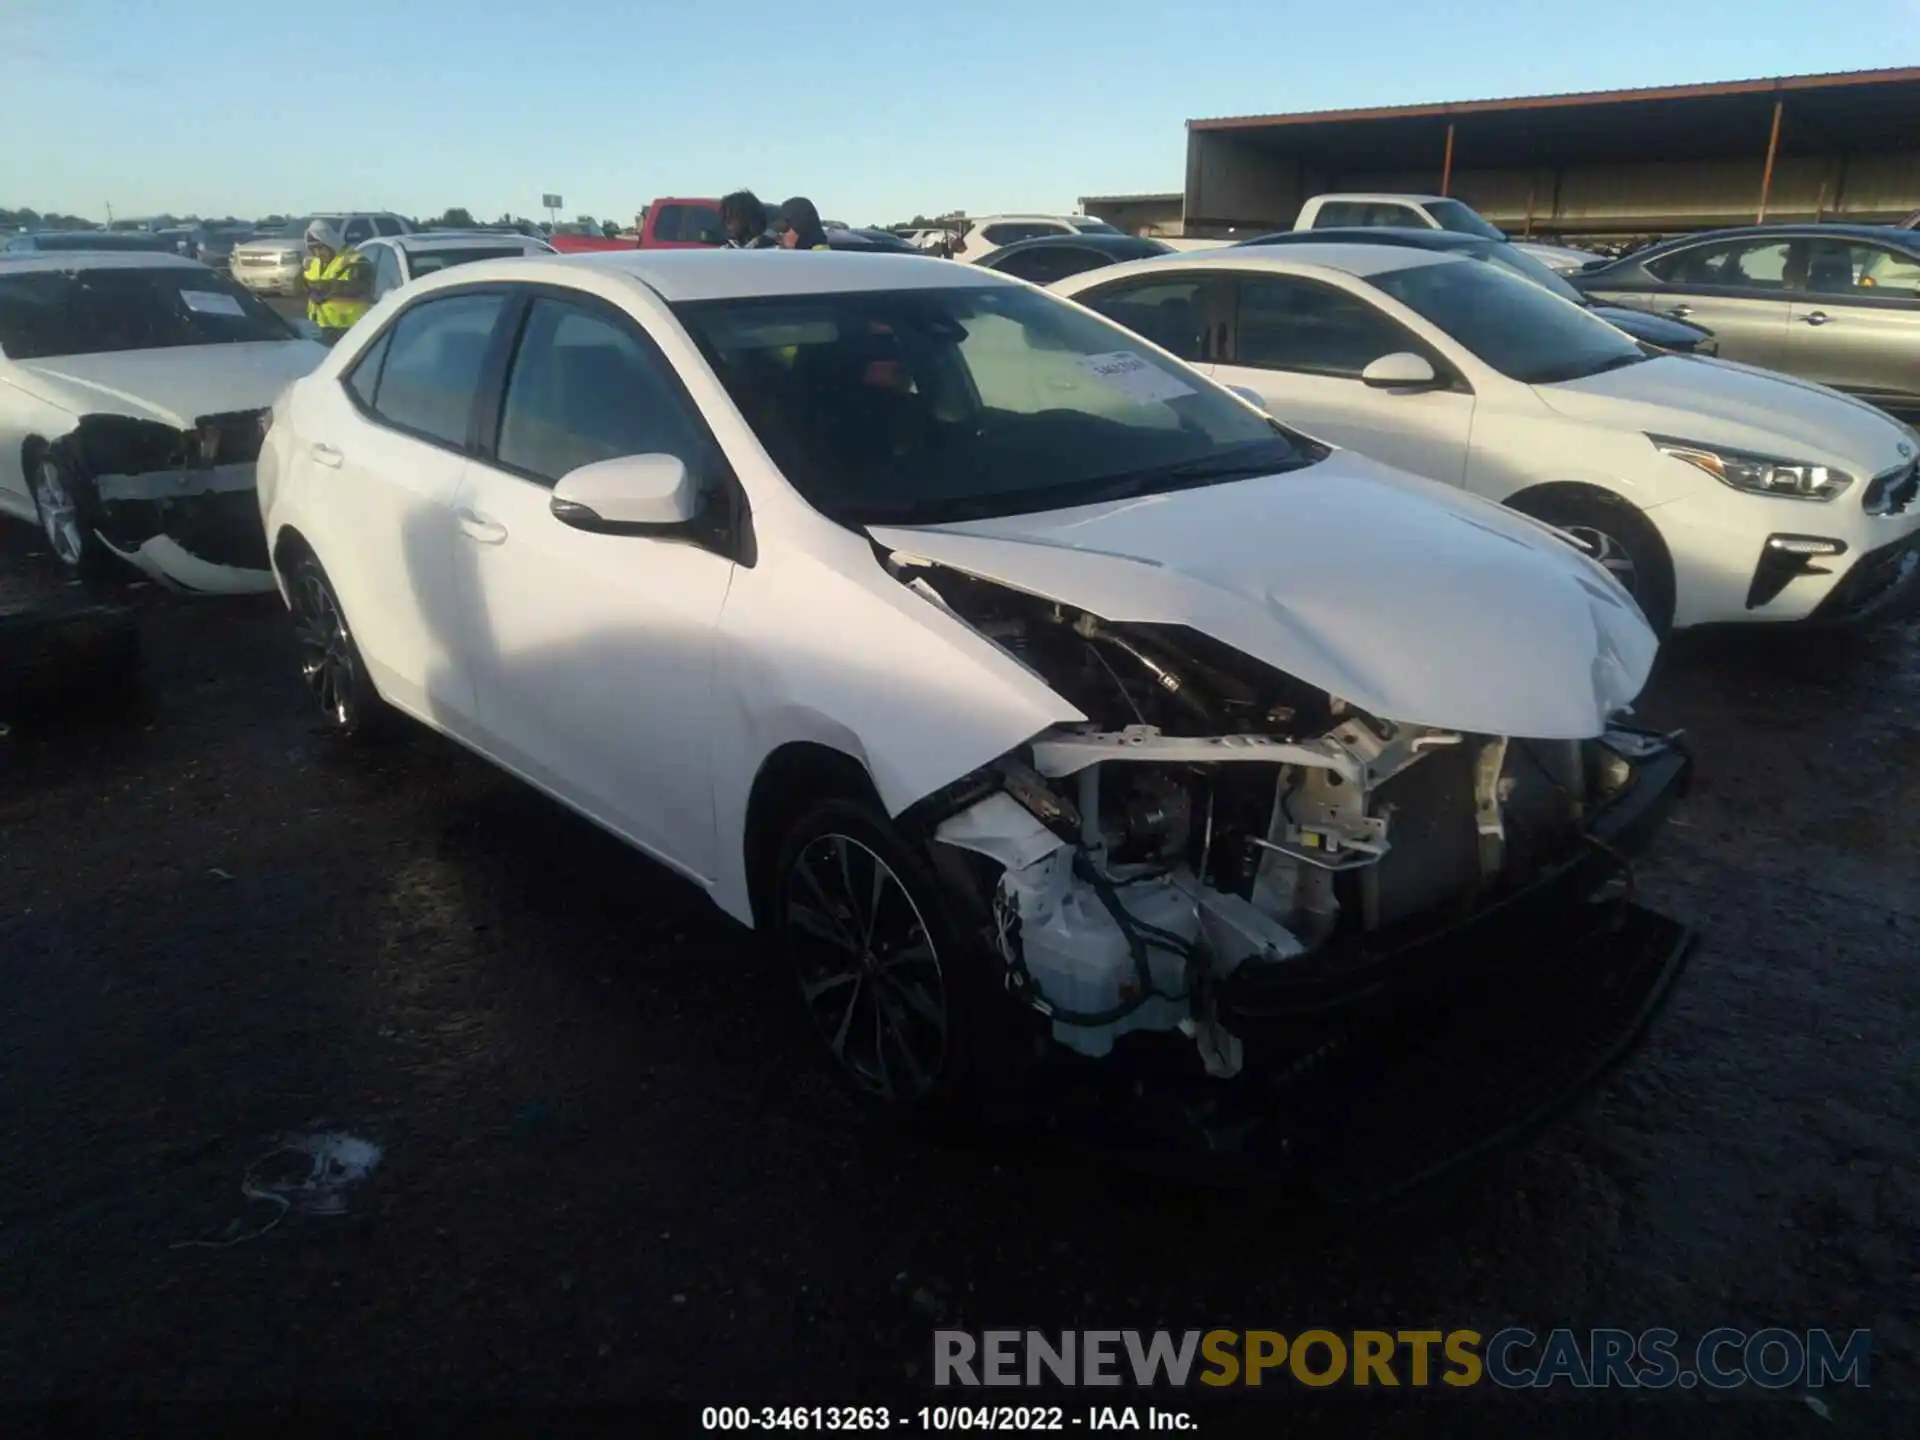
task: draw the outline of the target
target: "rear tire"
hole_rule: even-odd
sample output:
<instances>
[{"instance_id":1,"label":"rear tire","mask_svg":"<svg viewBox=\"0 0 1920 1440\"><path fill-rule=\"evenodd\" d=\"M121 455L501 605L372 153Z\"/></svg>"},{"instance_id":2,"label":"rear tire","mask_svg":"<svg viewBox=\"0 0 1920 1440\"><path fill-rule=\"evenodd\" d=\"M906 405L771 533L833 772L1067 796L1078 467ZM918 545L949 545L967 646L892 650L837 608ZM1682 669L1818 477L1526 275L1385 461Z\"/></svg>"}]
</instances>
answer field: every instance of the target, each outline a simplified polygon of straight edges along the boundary
<instances>
[{"instance_id":1,"label":"rear tire","mask_svg":"<svg viewBox=\"0 0 1920 1440\"><path fill-rule=\"evenodd\" d=\"M1654 632L1663 639L1670 633L1675 611L1675 579L1671 559L1657 530L1641 511L1627 501L1587 492L1551 492L1532 498L1522 496L1515 509L1568 532L1633 595Z\"/></svg>"},{"instance_id":2,"label":"rear tire","mask_svg":"<svg viewBox=\"0 0 1920 1440\"><path fill-rule=\"evenodd\" d=\"M288 577L288 593L301 676L317 709L324 731L343 741L361 741L387 731L392 715L373 685L330 580L315 556L305 554L295 563Z\"/></svg>"}]
</instances>

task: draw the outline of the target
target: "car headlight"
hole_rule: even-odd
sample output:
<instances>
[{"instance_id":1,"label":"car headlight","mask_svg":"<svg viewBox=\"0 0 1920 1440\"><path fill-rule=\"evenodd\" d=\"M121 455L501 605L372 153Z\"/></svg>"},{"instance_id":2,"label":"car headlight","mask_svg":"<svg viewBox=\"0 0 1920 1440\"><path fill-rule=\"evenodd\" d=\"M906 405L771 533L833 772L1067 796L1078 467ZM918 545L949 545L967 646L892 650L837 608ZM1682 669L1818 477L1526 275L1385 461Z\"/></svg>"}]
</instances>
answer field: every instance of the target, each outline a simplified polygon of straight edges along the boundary
<instances>
[{"instance_id":1,"label":"car headlight","mask_svg":"<svg viewBox=\"0 0 1920 1440\"><path fill-rule=\"evenodd\" d=\"M1665 454L1696 467L1733 488L1757 494L1821 502L1833 500L1851 485L1854 477L1834 467L1711 447L1669 437L1648 435L1653 444Z\"/></svg>"}]
</instances>

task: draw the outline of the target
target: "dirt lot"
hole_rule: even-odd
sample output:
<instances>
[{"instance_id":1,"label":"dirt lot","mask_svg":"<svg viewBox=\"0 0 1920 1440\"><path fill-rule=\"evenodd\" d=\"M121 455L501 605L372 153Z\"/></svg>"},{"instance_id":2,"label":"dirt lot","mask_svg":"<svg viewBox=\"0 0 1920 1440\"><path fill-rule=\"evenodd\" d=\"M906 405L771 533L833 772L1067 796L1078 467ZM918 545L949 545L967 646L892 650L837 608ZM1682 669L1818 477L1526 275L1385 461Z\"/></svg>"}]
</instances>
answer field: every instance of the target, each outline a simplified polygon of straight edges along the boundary
<instances>
[{"instance_id":1,"label":"dirt lot","mask_svg":"<svg viewBox=\"0 0 1920 1440\"><path fill-rule=\"evenodd\" d=\"M863 1134L807 1060L784 987L690 889L444 743L422 735L365 761L335 757L306 722L276 602L194 602L134 590L146 652L147 708L107 720L18 728L0 744L0 949L10 993L0 1020L7 1114L0 1163L0 1393L13 1397L351 1396L853 1402L924 1381L932 1326L1470 1326L1871 1327L1877 1340L1870 1392L1826 1391L1827 1420L1798 1397L1651 1396L1625 1424L1583 1399L1543 1406L1496 1394L1470 1429L1525 1416L1525 1429L1637 1435L1716 1419L1740 1430L1913 1434L1920 1419L1920 1005L1920 629L1862 639L1720 636L1673 646L1642 713L1694 737L1702 773L1642 880L1645 898L1703 929L1706 941L1641 1053L1589 1105L1443 1202L1355 1230L1299 1229L1241 1196L1194 1191L1040 1153L908 1147ZM241 1177L280 1133L338 1128L379 1143L385 1156L339 1217L293 1214L255 1240L274 1207L242 1198ZM1209 1431L1312 1418L1296 1388L1279 1407L1209 1411ZM1366 1430L1414 1433L1446 1416L1377 1396ZM0 567L15 587L43 575L25 527L8 527Z\"/></svg>"}]
</instances>

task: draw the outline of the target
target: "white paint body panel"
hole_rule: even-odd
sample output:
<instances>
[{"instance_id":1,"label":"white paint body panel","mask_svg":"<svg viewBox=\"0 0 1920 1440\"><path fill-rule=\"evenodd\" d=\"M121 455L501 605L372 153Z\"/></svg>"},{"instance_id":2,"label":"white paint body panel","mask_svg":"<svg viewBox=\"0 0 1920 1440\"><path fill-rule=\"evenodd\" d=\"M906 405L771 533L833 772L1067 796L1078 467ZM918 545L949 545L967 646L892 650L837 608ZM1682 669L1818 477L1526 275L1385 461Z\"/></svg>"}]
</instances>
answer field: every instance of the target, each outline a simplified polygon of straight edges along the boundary
<instances>
[{"instance_id":1,"label":"white paint body panel","mask_svg":"<svg viewBox=\"0 0 1920 1440\"><path fill-rule=\"evenodd\" d=\"M1675 628L1729 621L1793 621L1811 614L1852 563L1834 563L1829 574L1799 577L1773 602L1749 611L1744 598L1769 534L1809 533L1843 540L1852 559L1920 529L1920 505L1895 518L1867 516L1861 502L1869 478L1907 463L1915 437L1905 426L1867 404L1810 382L1707 357L1663 356L1577 381L1533 386L1503 376L1433 324L1368 283L1368 275L1421 264L1471 263L1449 253L1335 243L1290 247L1283 258L1234 250L1133 262L1063 279L1050 288L1069 298L1140 273L1290 274L1342 288L1383 312L1441 355L1465 377L1470 393L1381 391L1354 379L1244 366L1203 366L1217 381L1256 391L1276 418L1322 439L1502 503L1538 485L1573 482L1608 491L1639 508L1660 533L1675 564ZM1741 492L1654 448L1648 433L1675 436L1695 443L1839 467L1857 478L1848 492L1824 504Z\"/></svg>"}]
</instances>

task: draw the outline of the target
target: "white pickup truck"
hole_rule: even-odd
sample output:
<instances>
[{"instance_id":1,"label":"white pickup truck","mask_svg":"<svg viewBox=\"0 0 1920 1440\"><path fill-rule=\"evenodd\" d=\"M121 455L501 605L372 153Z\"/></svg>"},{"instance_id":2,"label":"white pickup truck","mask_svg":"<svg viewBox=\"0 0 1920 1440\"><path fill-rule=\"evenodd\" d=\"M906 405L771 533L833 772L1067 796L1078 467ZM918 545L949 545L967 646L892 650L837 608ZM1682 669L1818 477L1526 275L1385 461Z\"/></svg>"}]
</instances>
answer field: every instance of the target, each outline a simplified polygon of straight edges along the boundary
<instances>
[{"instance_id":1,"label":"white pickup truck","mask_svg":"<svg viewBox=\"0 0 1920 1440\"><path fill-rule=\"evenodd\" d=\"M1315 196L1304 203L1294 223L1294 230L1328 229L1350 227L1394 227L1440 229L1504 241L1511 238L1457 198L1430 195L1375 193L1337 193ZM1560 273L1573 273L1600 257L1583 250L1516 240L1515 244Z\"/></svg>"}]
</instances>

